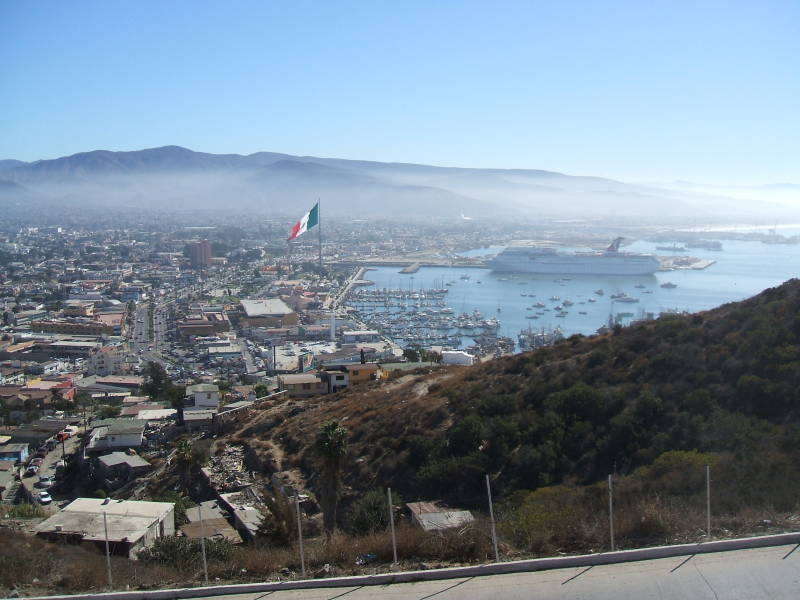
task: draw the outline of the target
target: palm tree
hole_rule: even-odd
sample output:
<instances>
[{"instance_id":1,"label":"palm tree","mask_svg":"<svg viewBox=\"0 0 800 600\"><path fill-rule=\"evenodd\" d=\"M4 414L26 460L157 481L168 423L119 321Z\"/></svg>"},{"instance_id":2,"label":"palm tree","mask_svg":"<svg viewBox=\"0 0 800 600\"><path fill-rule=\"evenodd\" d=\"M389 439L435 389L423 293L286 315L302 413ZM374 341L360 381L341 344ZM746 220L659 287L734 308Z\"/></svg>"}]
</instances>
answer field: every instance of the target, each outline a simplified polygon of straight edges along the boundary
<instances>
[{"instance_id":1,"label":"palm tree","mask_svg":"<svg viewBox=\"0 0 800 600\"><path fill-rule=\"evenodd\" d=\"M192 479L194 467L199 464L199 458L194 450L192 442L187 439L179 439L175 445L175 462L178 467L179 474L181 483L181 487L184 492L188 490Z\"/></svg>"},{"instance_id":2,"label":"palm tree","mask_svg":"<svg viewBox=\"0 0 800 600\"><path fill-rule=\"evenodd\" d=\"M341 473L342 465L347 449L347 429L339 425L338 421L330 420L321 426L315 442L315 448L322 462L321 483L321 504L323 515L323 527L329 541L336 526L336 516L341 485Z\"/></svg>"}]
</instances>

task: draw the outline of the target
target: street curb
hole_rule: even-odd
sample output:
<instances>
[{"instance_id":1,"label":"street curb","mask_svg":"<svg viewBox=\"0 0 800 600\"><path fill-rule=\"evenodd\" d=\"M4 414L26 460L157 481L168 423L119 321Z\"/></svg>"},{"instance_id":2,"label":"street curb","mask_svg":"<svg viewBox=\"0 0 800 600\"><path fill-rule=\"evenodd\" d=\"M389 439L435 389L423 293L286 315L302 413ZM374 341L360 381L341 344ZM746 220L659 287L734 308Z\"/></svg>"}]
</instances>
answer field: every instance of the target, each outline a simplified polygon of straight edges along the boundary
<instances>
[{"instance_id":1,"label":"street curb","mask_svg":"<svg viewBox=\"0 0 800 600\"><path fill-rule=\"evenodd\" d=\"M453 568L322 579L309 579L297 581L270 582L145 591L137 591L33 597L28 600L166 600L212 596L321 588L354 587L441 580L538 571L574 567L582 567L657 559L698 554L794 544L800 544L800 532L766 536L723 540L701 543L628 550L597 554L535 559Z\"/></svg>"}]
</instances>

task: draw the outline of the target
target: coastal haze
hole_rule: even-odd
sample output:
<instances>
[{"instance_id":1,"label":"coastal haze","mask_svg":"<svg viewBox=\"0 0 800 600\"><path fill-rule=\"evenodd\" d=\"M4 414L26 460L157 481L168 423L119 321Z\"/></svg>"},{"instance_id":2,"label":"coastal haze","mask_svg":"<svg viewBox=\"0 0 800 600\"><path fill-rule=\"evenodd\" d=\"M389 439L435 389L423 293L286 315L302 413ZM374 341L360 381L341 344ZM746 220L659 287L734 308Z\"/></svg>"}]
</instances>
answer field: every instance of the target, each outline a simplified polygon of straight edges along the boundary
<instances>
[{"instance_id":1,"label":"coastal haze","mask_svg":"<svg viewBox=\"0 0 800 600\"><path fill-rule=\"evenodd\" d=\"M341 218L349 216L414 218L471 216L484 219L545 218L615 218L639 222L714 221L728 222L800 219L800 211L796 205L761 199L727 196L685 185L681 189L628 183L601 177L569 175L545 170L460 168L299 156L268 152L247 155L202 153L174 146L126 152L92 151L59 158L29 162L0 160L0 198L11 211L16 203L31 202L44 206L118 208L134 207L179 210L202 209L265 214L288 214L296 206L322 197L326 214Z\"/></svg>"}]
</instances>

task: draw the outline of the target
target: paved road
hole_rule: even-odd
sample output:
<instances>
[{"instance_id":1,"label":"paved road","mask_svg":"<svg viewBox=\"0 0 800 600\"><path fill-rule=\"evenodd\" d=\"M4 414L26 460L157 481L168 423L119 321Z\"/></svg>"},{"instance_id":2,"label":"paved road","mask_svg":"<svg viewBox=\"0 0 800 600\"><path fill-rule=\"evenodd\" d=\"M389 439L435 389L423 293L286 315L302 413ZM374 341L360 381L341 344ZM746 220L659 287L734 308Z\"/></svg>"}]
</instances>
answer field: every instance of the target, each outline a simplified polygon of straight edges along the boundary
<instances>
[{"instance_id":1,"label":"paved road","mask_svg":"<svg viewBox=\"0 0 800 600\"><path fill-rule=\"evenodd\" d=\"M54 475L56 471L56 463L61 460L64 454L69 455L73 453L80 447L80 443L77 437L71 437L63 443L63 447L60 442L44 459L43 464L36 475L21 478L22 485L28 490L28 494L34 498L38 498L39 493L44 490L38 486L40 475ZM53 494L55 502L51 504L43 506L46 513L51 514L57 512L58 508L57 503L59 499L63 499L63 496Z\"/></svg>"},{"instance_id":2,"label":"paved road","mask_svg":"<svg viewBox=\"0 0 800 600\"><path fill-rule=\"evenodd\" d=\"M680 600L721 600L736 599L759 600L800 599L800 548L790 545L746 550L741 550L590 567L568 568L528 573L500 575L391 585L280 591L217 597L226 600L330 600L341 598L345 600L360 600L380 598L399 600L449 600L465 598L480 600L586 599L599 600L639 599Z\"/></svg>"}]
</instances>

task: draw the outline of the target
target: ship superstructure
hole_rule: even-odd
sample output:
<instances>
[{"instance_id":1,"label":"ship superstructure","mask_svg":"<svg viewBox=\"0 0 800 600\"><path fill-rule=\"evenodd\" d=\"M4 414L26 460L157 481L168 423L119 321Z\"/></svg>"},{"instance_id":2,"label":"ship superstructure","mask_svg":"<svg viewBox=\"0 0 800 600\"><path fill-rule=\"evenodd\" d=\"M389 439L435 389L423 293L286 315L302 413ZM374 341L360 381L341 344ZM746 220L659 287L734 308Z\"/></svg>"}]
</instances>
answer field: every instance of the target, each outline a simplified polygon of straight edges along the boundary
<instances>
[{"instance_id":1,"label":"ship superstructure","mask_svg":"<svg viewBox=\"0 0 800 600\"><path fill-rule=\"evenodd\" d=\"M491 269L498 272L551 274L602 275L649 275L658 270L660 264L655 255L650 254L622 252L618 249L623 238L616 238L605 251L567 252L559 252L554 248L529 242L518 242L509 246L487 264Z\"/></svg>"}]
</instances>

